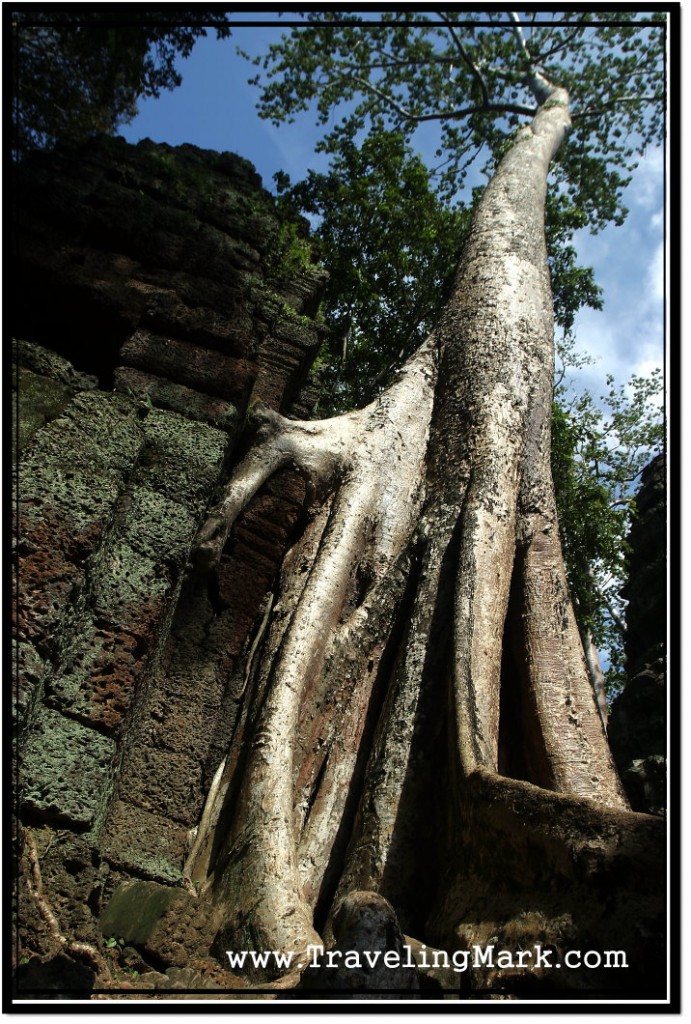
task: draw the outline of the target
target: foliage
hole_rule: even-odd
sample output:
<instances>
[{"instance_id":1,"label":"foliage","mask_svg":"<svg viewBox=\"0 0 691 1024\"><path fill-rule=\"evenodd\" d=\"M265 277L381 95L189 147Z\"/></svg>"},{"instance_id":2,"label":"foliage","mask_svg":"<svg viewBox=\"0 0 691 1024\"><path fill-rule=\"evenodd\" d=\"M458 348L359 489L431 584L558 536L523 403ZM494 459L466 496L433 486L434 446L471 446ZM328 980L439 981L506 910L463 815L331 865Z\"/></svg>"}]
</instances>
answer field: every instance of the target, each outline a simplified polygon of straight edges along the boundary
<instances>
[{"instance_id":1,"label":"foliage","mask_svg":"<svg viewBox=\"0 0 691 1024\"><path fill-rule=\"evenodd\" d=\"M267 262L265 269L277 284L289 282L297 277L303 270L311 265L314 259L312 242L309 238L308 225L303 221L288 217L281 221L276 238Z\"/></svg>"},{"instance_id":2,"label":"foliage","mask_svg":"<svg viewBox=\"0 0 691 1024\"><path fill-rule=\"evenodd\" d=\"M260 115L277 123L292 121L298 112L313 109L320 125L330 125L317 149L336 154L360 132L393 129L409 140L421 125L436 126L439 164L433 171L442 195L456 196L480 152L489 153L491 170L514 129L535 113L534 76L536 71L570 90L574 127L554 164L552 183L593 229L623 218L622 191L639 157L650 143L662 138L664 110L664 50L665 12L628 13L624 24L618 11L541 11L518 16L524 27L519 27L508 12L482 11L422 12L405 9L368 15L339 12L339 25L333 26L330 13L308 12L305 26L270 47L266 57L254 59L266 72L259 104Z\"/></svg>"},{"instance_id":3,"label":"foliage","mask_svg":"<svg viewBox=\"0 0 691 1024\"><path fill-rule=\"evenodd\" d=\"M119 124L128 122L137 113L136 102L140 96L158 96L162 90L175 88L183 80L175 65L177 58L188 56L197 38L206 33L203 24L212 12L196 8L193 15L149 8L134 19L128 7L108 5L87 9L80 5L72 10L47 8L35 10L29 8L12 12L13 64L13 148L17 156L32 148L52 146L57 140L79 141L97 133L113 133ZM217 23L217 36L229 36L229 27Z\"/></svg>"},{"instance_id":4,"label":"foliage","mask_svg":"<svg viewBox=\"0 0 691 1024\"><path fill-rule=\"evenodd\" d=\"M606 376L606 392L597 401L588 390L574 396L563 382L557 386L552 421L552 466L566 567L580 627L591 632L596 646L608 652L609 664L605 677L610 692L619 688L624 680L624 644L622 587L627 577L627 537L635 510L634 498L641 472L664 444L661 371L655 369L648 378L633 374L627 385L616 385L611 375ZM572 366L580 364L571 347L565 356Z\"/></svg>"},{"instance_id":5,"label":"foliage","mask_svg":"<svg viewBox=\"0 0 691 1024\"><path fill-rule=\"evenodd\" d=\"M388 377L421 343L447 298L468 222L467 212L445 206L430 187L429 176L421 158L410 151L401 133L380 131L359 145L353 139L344 142L327 175L310 171L305 181L291 186L287 175L276 176L284 205L318 219L315 234L322 260L329 274L323 305L329 336L319 361L320 394L318 414L338 413L368 403L388 382Z\"/></svg>"},{"instance_id":6,"label":"foliage","mask_svg":"<svg viewBox=\"0 0 691 1024\"><path fill-rule=\"evenodd\" d=\"M571 240L574 231L588 226L594 232L627 216L622 194L638 159L663 133L665 12L596 11L534 11L513 17L509 11L473 12L452 13L402 10L378 14L340 13L338 26L329 25L327 13L309 12L305 24L257 59L260 115L278 124L311 110L325 131L316 149L332 156L331 170L291 186L284 178L278 184L297 206L314 217L333 284L327 298L327 319L333 330L325 367L327 409L338 411L372 397L372 388L384 383L384 370L405 360L443 305L469 217L462 190L492 173L517 128L535 113L541 75L569 90L573 127L552 165L546 206L547 242L556 320L567 338L581 306L601 307L601 293L589 268L580 267ZM621 671L620 589L625 573L625 545L635 481L662 441L658 375L617 387L608 377L606 394L599 403L589 393L570 399L564 387L557 388L553 425L553 467L568 572L580 623L611 656L610 681ZM415 154L416 132L436 130L436 165L427 169Z\"/></svg>"}]
</instances>

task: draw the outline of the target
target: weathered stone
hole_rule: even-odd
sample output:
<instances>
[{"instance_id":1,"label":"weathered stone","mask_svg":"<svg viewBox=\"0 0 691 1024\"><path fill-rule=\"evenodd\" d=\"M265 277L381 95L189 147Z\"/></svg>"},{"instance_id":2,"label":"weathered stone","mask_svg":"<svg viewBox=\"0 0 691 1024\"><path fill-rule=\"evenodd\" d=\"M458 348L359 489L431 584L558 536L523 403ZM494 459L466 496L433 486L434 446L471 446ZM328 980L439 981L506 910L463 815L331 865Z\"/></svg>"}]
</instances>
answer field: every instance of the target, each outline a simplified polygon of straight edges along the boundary
<instances>
[{"instance_id":1,"label":"weathered stone","mask_svg":"<svg viewBox=\"0 0 691 1024\"><path fill-rule=\"evenodd\" d=\"M49 670L49 666L30 643L13 641L13 663L16 668L16 681L13 691L14 708L13 713L18 724L22 725L29 719L36 702L40 697L44 681Z\"/></svg>"},{"instance_id":2,"label":"weathered stone","mask_svg":"<svg viewBox=\"0 0 691 1024\"><path fill-rule=\"evenodd\" d=\"M137 480L151 489L185 506L191 514L198 514L207 504L221 473L229 442L228 435L217 429L195 421L191 421L176 413L165 410L153 409L143 422L146 447L137 469Z\"/></svg>"},{"instance_id":3,"label":"weathered stone","mask_svg":"<svg viewBox=\"0 0 691 1024\"><path fill-rule=\"evenodd\" d=\"M115 744L108 738L51 709L43 708L23 749L21 759L21 803L23 811L41 815L47 821L63 823L79 830L92 827L103 812L107 798L111 766L115 755Z\"/></svg>"},{"instance_id":4,"label":"weathered stone","mask_svg":"<svg viewBox=\"0 0 691 1024\"><path fill-rule=\"evenodd\" d=\"M163 337L141 329L133 333L122 347L121 356L125 362L136 368L162 376L174 382L230 401L244 409L247 403L258 372L257 365L246 360L228 356L220 352L169 337Z\"/></svg>"},{"instance_id":5,"label":"weathered stone","mask_svg":"<svg viewBox=\"0 0 691 1024\"><path fill-rule=\"evenodd\" d=\"M177 823L172 822L161 815L146 811L121 799L114 802L100 842L101 854L113 865L140 876L163 882L182 883L182 868L188 845L188 830Z\"/></svg>"},{"instance_id":6,"label":"weathered stone","mask_svg":"<svg viewBox=\"0 0 691 1024\"><path fill-rule=\"evenodd\" d=\"M161 291L148 299L141 325L159 335L171 335L188 342L218 350L230 356L239 357L250 355L256 346L253 336L253 323L250 315L239 310L232 318L214 309L199 307L192 308L180 302L175 293Z\"/></svg>"},{"instance_id":7,"label":"weathered stone","mask_svg":"<svg viewBox=\"0 0 691 1024\"><path fill-rule=\"evenodd\" d=\"M12 402L12 410L17 416L14 436L17 442L13 447L13 455L22 452L39 429L60 414L73 396L73 390L66 385L20 366L17 370L17 386L18 396L16 402Z\"/></svg>"},{"instance_id":8,"label":"weathered stone","mask_svg":"<svg viewBox=\"0 0 691 1024\"><path fill-rule=\"evenodd\" d=\"M16 219L20 277L13 310L15 333L33 340L16 346L23 379L36 389L41 408L20 466L18 538L20 595L17 607L23 671L18 707L29 739L20 751L25 817L86 834L91 845L83 864L56 840L42 861L45 896L59 911L66 933L92 943L102 892L127 875L180 887L191 833L234 728L245 683L243 665L305 495L303 482L281 473L254 508L221 577L185 578L187 556L207 508L223 487L251 397L261 392L283 409L293 399L321 335L308 318L290 311L316 311L323 275L309 266L308 246L288 272L280 261L287 234L252 165L232 155L105 139L76 152L67 147L33 157L22 168ZM146 941L146 955L179 971L156 986L205 985L218 969L207 957L218 923L210 925L208 904L177 894ZM41 934L34 947L46 950L46 928L30 899L23 941ZM97 878L98 862L111 876Z\"/></svg>"},{"instance_id":9,"label":"weathered stone","mask_svg":"<svg viewBox=\"0 0 691 1024\"><path fill-rule=\"evenodd\" d=\"M162 815L191 829L198 822L202 807L201 784L202 766L196 751L188 754L155 749L151 747L145 747L140 750L136 763L136 770L131 770L122 776L121 789L126 792L130 802L146 811Z\"/></svg>"},{"instance_id":10,"label":"weathered stone","mask_svg":"<svg viewBox=\"0 0 691 1024\"><path fill-rule=\"evenodd\" d=\"M300 260L286 272L282 253L293 230L284 232L271 196L262 190L258 176L233 155L145 142L130 147L122 140L98 140L76 151L66 147L48 157L37 154L23 166L17 199L17 231L20 266L25 269L16 298L17 318L33 339L58 345L71 362L97 374L102 385L109 388L117 362L124 362L209 394L232 397L242 415L253 377L259 375L262 394L295 392L297 378L304 376L311 355L310 322L278 324L280 308L315 315L324 279L323 271L310 264L307 240ZM211 352L235 359L249 357L249 365L224 372L231 365L211 359ZM277 327L263 342L260 319ZM262 298L252 295L252 284L263 281ZM282 348L286 358L271 363L273 350ZM146 342L130 340L138 331L150 336ZM44 300L39 306L32 300L38 288ZM73 308L81 309L78 323L72 315ZM156 335L170 343L153 345Z\"/></svg>"},{"instance_id":11,"label":"weathered stone","mask_svg":"<svg viewBox=\"0 0 691 1024\"><path fill-rule=\"evenodd\" d=\"M21 367L27 369L35 374L62 384L69 389L70 394L83 390L92 390L98 386L98 382L95 376L79 373L70 362L59 355L53 350L23 339L18 340L12 339L12 360Z\"/></svg>"},{"instance_id":12,"label":"weathered stone","mask_svg":"<svg viewBox=\"0 0 691 1024\"><path fill-rule=\"evenodd\" d=\"M139 946L145 945L154 933L162 916L174 903L183 901L187 898L179 890L150 881L133 880L122 883L116 890L100 916L99 923L103 936L121 939Z\"/></svg>"},{"instance_id":13,"label":"weathered stone","mask_svg":"<svg viewBox=\"0 0 691 1024\"><path fill-rule=\"evenodd\" d=\"M126 508L121 509L123 520L119 533L122 541L128 544L132 550L147 558L179 567L185 564L189 548L197 529L197 522L185 506L145 486L135 485L128 496Z\"/></svg>"},{"instance_id":14,"label":"weathered stone","mask_svg":"<svg viewBox=\"0 0 691 1024\"><path fill-rule=\"evenodd\" d=\"M104 729L113 734L118 730L134 696L137 680L142 668L144 653L139 640L119 629L109 629L93 622L85 621L82 628L73 637L63 652L61 668L46 686L46 704L75 717L86 724Z\"/></svg>"},{"instance_id":15,"label":"weathered stone","mask_svg":"<svg viewBox=\"0 0 691 1024\"><path fill-rule=\"evenodd\" d=\"M142 444L142 434L134 404L124 396L93 391L79 393L65 410L64 415L52 422L51 429L42 431L35 440L31 453L32 461L50 462L53 466L77 469L122 471L128 469L135 460Z\"/></svg>"},{"instance_id":16,"label":"weathered stone","mask_svg":"<svg viewBox=\"0 0 691 1024\"><path fill-rule=\"evenodd\" d=\"M114 379L115 389L129 395L143 402L145 406L152 405L179 413L189 418L197 419L222 429L232 437L238 435L241 426L239 414L236 406L224 399L204 395L190 388L130 367L118 367L115 372Z\"/></svg>"}]
</instances>

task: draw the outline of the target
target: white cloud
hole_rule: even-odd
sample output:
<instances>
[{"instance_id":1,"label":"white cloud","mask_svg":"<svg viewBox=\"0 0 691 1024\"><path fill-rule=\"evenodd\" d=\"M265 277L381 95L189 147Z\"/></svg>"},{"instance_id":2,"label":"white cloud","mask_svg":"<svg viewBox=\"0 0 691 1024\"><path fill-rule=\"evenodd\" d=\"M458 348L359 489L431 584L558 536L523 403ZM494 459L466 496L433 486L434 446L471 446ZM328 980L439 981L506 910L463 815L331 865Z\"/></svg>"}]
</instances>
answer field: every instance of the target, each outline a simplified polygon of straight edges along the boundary
<instances>
[{"instance_id":1,"label":"white cloud","mask_svg":"<svg viewBox=\"0 0 691 1024\"><path fill-rule=\"evenodd\" d=\"M625 200L630 208L634 206L645 209L660 208L662 204L662 193L664 178L664 152L662 147L650 147L641 159L635 172L631 183L626 192Z\"/></svg>"},{"instance_id":2,"label":"white cloud","mask_svg":"<svg viewBox=\"0 0 691 1024\"><path fill-rule=\"evenodd\" d=\"M660 241L656 248L652 258L648 266L647 277L647 281L651 290L652 296L658 303L662 303L665 293L664 243Z\"/></svg>"}]
</instances>

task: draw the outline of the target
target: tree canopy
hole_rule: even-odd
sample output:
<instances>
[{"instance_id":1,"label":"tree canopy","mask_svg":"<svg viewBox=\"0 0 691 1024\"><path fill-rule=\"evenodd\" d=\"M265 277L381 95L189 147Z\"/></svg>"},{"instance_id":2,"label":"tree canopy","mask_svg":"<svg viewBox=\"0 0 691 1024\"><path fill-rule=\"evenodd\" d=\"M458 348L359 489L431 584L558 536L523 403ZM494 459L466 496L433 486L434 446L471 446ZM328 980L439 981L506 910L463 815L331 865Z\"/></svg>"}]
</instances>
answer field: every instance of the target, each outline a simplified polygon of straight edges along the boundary
<instances>
[{"instance_id":1,"label":"tree canopy","mask_svg":"<svg viewBox=\"0 0 691 1024\"><path fill-rule=\"evenodd\" d=\"M629 14L624 22L614 12L479 13L465 10L461 13L390 11L375 18L340 11L337 25L323 11L306 13L304 24L253 61L264 70L252 80L260 87L259 114L279 124L309 110L326 129L316 149L332 156L328 173L309 172L305 180L293 185L285 174L277 175L280 192L299 209L315 217L323 256L334 282L324 305L332 334L326 403L338 412L370 398L390 370L410 353L412 342L443 306L471 208L519 125L535 113L534 83L541 74L570 90L573 126L552 167L547 204L547 238L556 323L568 333L581 306L601 307L602 297L590 268L581 266L571 239L575 230L586 227L595 231L626 216L622 193L641 154L663 136L665 13ZM428 151L434 130L434 166L425 166L418 151L423 141Z\"/></svg>"},{"instance_id":2,"label":"tree canopy","mask_svg":"<svg viewBox=\"0 0 691 1024\"><path fill-rule=\"evenodd\" d=\"M130 8L115 6L85 9L81 6L73 9L26 9L12 12L13 74L13 146L16 156L32 148L52 145L57 140L79 141L98 133L111 133L136 115L138 97L159 96L162 90L176 88L182 78L175 65L177 58L188 56L197 38L206 34L204 23L212 14L210 9L174 12L169 9L148 8L134 17ZM229 36L231 30L217 23L218 38Z\"/></svg>"},{"instance_id":3,"label":"tree canopy","mask_svg":"<svg viewBox=\"0 0 691 1024\"><path fill-rule=\"evenodd\" d=\"M321 385L316 415L337 413L368 403L426 336L448 297L473 204L516 131L536 111L535 84L542 75L569 88L573 127L552 165L547 203L547 238L555 317L567 344L576 314L581 306L601 307L602 296L591 269L580 265L571 237L578 228L596 230L625 218L624 189L642 153L661 138L664 126L664 12L573 11L479 12L464 9L450 12L391 11L377 14L306 12L299 27L254 62L261 67L259 113L279 124L311 110L325 130L317 148L332 156L328 170L294 183L284 173L276 179L283 204L312 218L320 253L330 275L322 309L330 332L316 368ZM176 58L186 56L211 21L219 39L231 33L225 14L214 9L150 9L133 19L124 8L13 12L15 152L114 130L135 115L137 99L177 87L181 80ZM643 465L661 443L662 425L659 407L649 403L660 381L635 379L629 391L611 381L602 402L588 394L569 400L563 387L557 389L553 428L553 464L571 583L581 619L608 650L619 652L615 591L622 581L631 489ZM428 167L418 151L434 132L434 158Z\"/></svg>"},{"instance_id":4,"label":"tree canopy","mask_svg":"<svg viewBox=\"0 0 691 1024\"><path fill-rule=\"evenodd\" d=\"M438 125L438 166L432 169L442 195L456 196L476 158L484 153L493 168L514 130L537 110L530 79L534 71L569 90L574 128L552 167L552 185L596 228L624 216L621 193L645 148L662 137L664 110L664 12L628 12L625 22L618 11L535 11L514 15L508 12L472 12L462 12L383 11L374 21L357 13L340 12L337 26L327 12L307 12L306 25L269 48L267 55L256 60L266 74L259 105L260 115L278 123L314 107L319 123L328 127L318 148L333 154L365 128L394 127L408 139L426 122Z\"/></svg>"},{"instance_id":5,"label":"tree canopy","mask_svg":"<svg viewBox=\"0 0 691 1024\"><path fill-rule=\"evenodd\" d=\"M573 126L553 165L547 201L546 226L555 320L562 333L560 348L568 369L585 359L575 354L572 330L576 313L583 306L602 308L602 295L591 268L580 266L571 236L579 228L599 229L625 219L624 190L646 147L660 142L664 128L664 12L568 12L386 12L374 21L355 12L340 16L336 27L324 13L307 13L304 24L253 62L264 69L253 81L261 87L259 114L279 124L310 110L325 129L317 149L332 155L330 170L293 184L282 174L276 181L286 200L316 219L316 231L333 284L325 297L325 315L331 330L322 376L322 406L328 411L342 411L370 400L421 340L445 303L473 204L516 131L535 111L535 76L543 76L569 89ZM626 575L626 536L630 522L632 489L644 465L662 445L661 380L656 373L649 380L634 376L625 387L608 378L603 396L571 396L562 378L557 382L553 420L553 468L569 578L581 627L610 655L609 681L621 682L623 648L620 590ZM415 147L436 128L435 164L426 167Z\"/></svg>"}]
</instances>

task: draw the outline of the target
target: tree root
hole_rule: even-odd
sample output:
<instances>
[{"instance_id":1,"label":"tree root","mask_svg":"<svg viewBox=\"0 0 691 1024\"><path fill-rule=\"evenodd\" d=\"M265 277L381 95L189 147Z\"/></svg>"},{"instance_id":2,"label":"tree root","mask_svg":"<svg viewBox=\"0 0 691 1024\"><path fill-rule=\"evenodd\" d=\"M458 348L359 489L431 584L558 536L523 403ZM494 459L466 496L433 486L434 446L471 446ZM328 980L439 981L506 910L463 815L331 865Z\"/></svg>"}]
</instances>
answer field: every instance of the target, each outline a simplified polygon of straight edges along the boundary
<instances>
[{"instance_id":1,"label":"tree root","mask_svg":"<svg viewBox=\"0 0 691 1024\"><path fill-rule=\"evenodd\" d=\"M104 956L91 944L68 938L62 931L56 915L43 893L43 885L38 853L34 837L28 829L23 829L23 836L28 864L30 871L26 878L26 886L30 896L34 901L47 927L51 939L68 954L87 961L96 971L98 981L105 983L112 980L111 972Z\"/></svg>"},{"instance_id":2,"label":"tree root","mask_svg":"<svg viewBox=\"0 0 691 1024\"><path fill-rule=\"evenodd\" d=\"M425 455L433 400L435 345L431 338L385 395L361 411L318 423L291 421L260 409L256 444L245 456L199 535L198 546L202 563L209 564L219 557L233 523L258 488L277 469L289 465L306 477L316 501L330 495L325 517L312 511L312 523L286 562L309 569L305 572L286 570L267 632L259 678L248 694L256 717L245 740L246 756L235 792L232 825L217 859L213 885L216 900L228 906L220 942L231 949L241 938L247 949L249 927L254 948L301 949L320 940L312 925L312 909L302 890L297 852L300 829L295 810L296 734L305 693L322 674L328 651L349 626L349 620L358 607L365 616L368 593L383 579L411 537L421 505ZM307 557L316 540L316 557ZM252 922L246 922L248 906Z\"/></svg>"}]
</instances>

